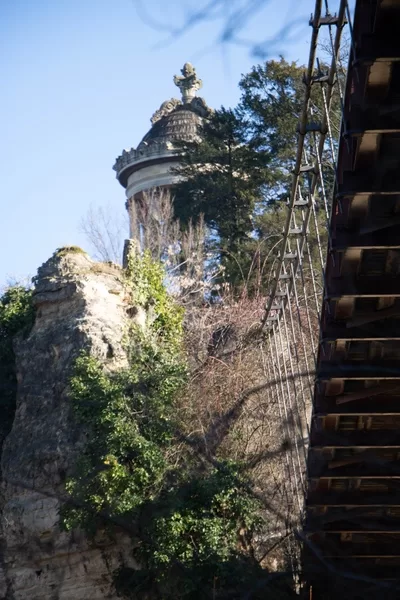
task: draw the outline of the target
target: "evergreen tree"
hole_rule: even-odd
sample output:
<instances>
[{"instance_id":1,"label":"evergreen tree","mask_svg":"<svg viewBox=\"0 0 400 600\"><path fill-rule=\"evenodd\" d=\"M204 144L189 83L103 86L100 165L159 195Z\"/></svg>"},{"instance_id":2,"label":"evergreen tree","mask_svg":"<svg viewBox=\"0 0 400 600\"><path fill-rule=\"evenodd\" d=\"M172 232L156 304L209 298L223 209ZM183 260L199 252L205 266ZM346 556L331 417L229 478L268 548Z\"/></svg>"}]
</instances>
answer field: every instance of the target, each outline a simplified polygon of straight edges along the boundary
<instances>
[{"instance_id":1,"label":"evergreen tree","mask_svg":"<svg viewBox=\"0 0 400 600\"><path fill-rule=\"evenodd\" d=\"M299 67L294 63L288 63L282 57L280 61L271 60L256 66L247 74L243 76L239 84L242 94L241 99L236 112L246 124L247 132L247 138L256 150L266 152L269 158L270 176L269 184L264 197L264 202L273 203L285 196L290 178L291 169L294 163L297 139L296 128L303 101L304 89L302 82L303 68Z\"/></svg>"},{"instance_id":2,"label":"evergreen tree","mask_svg":"<svg viewBox=\"0 0 400 600\"><path fill-rule=\"evenodd\" d=\"M305 91L303 79L307 68L294 62L289 63L281 57L279 61L271 60L256 66L247 74L243 76L239 84L242 94L236 113L247 127L247 139L254 149L267 154L269 159L270 179L264 198L264 208L268 208L271 204L288 197L290 188L292 172L295 163L297 142L297 125L303 106L303 100ZM312 86L308 112L308 122L321 123L325 112L323 91L325 83L316 83ZM333 181L333 165L331 149L327 141L322 158L322 163L328 196L332 193ZM340 122L340 99L335 86L332 99L331 128L334 139L338 138ZM305 139L305 149L304 162L314 163L316 153L315 134L309 133ZM319 75L324 76L328 71L328 66L321 63Z\"/></svg>"},{"instance_id":3,"label":"evergreen tree","mask_svg":"<svg viewBox=\"0 0 400 600\"><path fill-rule=\"evenodd\" d=\"M226 268L226 279L239 291L244 284L253 292L270 279L272 267L276 254L273 250L279 240L286 217L284 202L289 197L297 144L297 125L303 104L305 67L279 59L255 66L238 83L242 93L240 102L235 109L220 108L200 128L198 140L179 144L183 155L182 165L176 170L182 177L182 182L176 187L175 214L184 224L204 213L205 224L216 234L214 240L221 250L220 259ZM309 121L321 122L325 113L322 83L315 83L312 88L311 100L309 104ZM322 158L326 194L329 201L333 190L334 174L331 147L327 141ZM340 120L340 105L339 96L336 90L333 97L331 127L334 138L338 136ZM306 138L304 160L313 165L316 155L316 136L311 133ZM317 190L317 212L322 205L321 190ZM307 177L302 182L303 191L307 194ZM321 76L327 73L327 66L321 65Z\"/></svg>"},{"instance_id":4,"label":"evergreen tree","mask_svg":"<svg viewBox=\"0 0 400 600\"><path fill-rule=\"evenodd\" d=\"M223 251L238 253L247 235L253 230L252 215L256 205L263 195L262 188L268 178L268 158L265 152L253 148L246 138L246 128L235 111L223 108L213 113L209 119L202 123L198 139L178 144L183 154L182 163L175 171L182 176L182 182L177 186L174 204L176 216L184 226L192 219L196 220L200 214L204 215L205 222L218 238L218 244Z\"/></svg>"},{"instance_id":5,"label":"evergreen tree","mask_svg":"<svg viewBox=\"0 0 400 600\"><path fill-rule=\"evenodd\" d=\"M258 241L262 257L260 261L264 266L262 274L258 276L258 282L269 281L276 253L271 253L271 248L275 245L286 219L285 201L289 198L293 170L295 163L297 144L297 127L304 100L304 75L307 67L288 62L282 58L278 61L272 60L254 67L247 75L243 76L239 84L242 94L236 113L246 125L248 138L254 149L268 154L270 171L269 184L253 218L255 233L254 239ZM325 222L326 217L324 204L326 200L329 210L334 186L334 164L331 145L327 137L321 159L321 167L323 172L325 201L322 188L315 189L316 217L320 226ZM308 110L308 122L322 123L325 114L326 84L322 82L328 71L328 65L320 64L318 75L321 81L313 83ZM341 118L340 100L337 82L333 90L330 114L330 126L333 138L332 145L336 152ZM317 152L318 136L311 132L305 138L303 162L311 164L315 163ZM313 223L309 232L308 242L316 274L320 272L320 261L318 253L315 228ZM308 195L311 176L309 172L303 176L300 183L304 198ZM322 245L327 243L324 227L320 227ZM343 87L345 73L342 72L340 83Z\"/></svg>"}]
</instances>

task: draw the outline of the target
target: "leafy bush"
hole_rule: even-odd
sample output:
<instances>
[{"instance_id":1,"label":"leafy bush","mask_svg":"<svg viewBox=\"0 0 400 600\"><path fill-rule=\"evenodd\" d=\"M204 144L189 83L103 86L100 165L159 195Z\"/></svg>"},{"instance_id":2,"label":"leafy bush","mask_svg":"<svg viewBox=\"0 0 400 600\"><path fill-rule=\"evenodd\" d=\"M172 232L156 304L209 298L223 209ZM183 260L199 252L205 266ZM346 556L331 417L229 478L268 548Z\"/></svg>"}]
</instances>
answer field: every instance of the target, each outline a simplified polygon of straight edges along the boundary
<instances>
[{"instance_id":1,"label":"leafy bush","mask_svg":"<svg viewBox=\"0 0 400 600\"><path fill-rule=\"evenodd\" d=\"M255 573L262 574L262 569L240 546L241 536L250 539L261 523L258 503L246 489L245 480L240 476L235 463L220 463L217 467L199 469L199 464L193 463L176 476L175 482L153 501L143 505L139 522L139 543L135 549L135 557L143 567L142 572L125 572L125 580L130 582L130 598L140 597L140 591L148 592L150 587L155 597L164 599L183 598L214 598L218 590L218 596L242 589L250 584L251 578ZM123 585L120 571L117 588Z\"/></svg>"},{"instance_id":2,"label":"leafy bush","mask_svg":"<svg viewBox=\"0 0 400 600\"><path fill-rule=\"evenodd\" d=\"M33 323L34 316L34 312L32 304L32 291L27 289L22 286L14 286L7 289L0 298L0 409L1 413L0 440L0 444L11 428L15 410L16 392L17 383L16 380L15 357L13 347L13 338L20 332L28 332Z\"/></svg>"}]
</instances>

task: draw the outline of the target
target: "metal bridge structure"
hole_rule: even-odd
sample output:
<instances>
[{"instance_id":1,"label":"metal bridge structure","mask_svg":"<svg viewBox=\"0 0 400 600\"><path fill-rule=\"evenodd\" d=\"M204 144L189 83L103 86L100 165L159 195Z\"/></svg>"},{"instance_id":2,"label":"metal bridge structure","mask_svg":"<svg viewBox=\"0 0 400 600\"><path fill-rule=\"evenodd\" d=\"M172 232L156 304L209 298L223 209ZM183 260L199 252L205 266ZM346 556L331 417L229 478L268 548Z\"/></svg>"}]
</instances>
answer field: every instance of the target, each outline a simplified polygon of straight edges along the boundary
<instances>
[{"instance_id":1,"label":"metal bridge structure","mask_svg":"<svg viewBox=\"0 0 400 600\"><path fill-rule=\"evenodd\" d=\"M357 0L353 13L345 0L341 0L336 13L332 15L326 2L317 0L310 23L312 33L308 66L304 78L304 102L298 125L298 145L285 226L263 321L269 344L270 394L277 399L290 442L285 461L285 481L294 500L292 524L302 544L302 575L307 599L337 599L400 598L400 0ZM330 66L324 70L318 59L321 35L330 48ZM347 69L343 67L343 43L348 45ZM334 112L340 113L340 125L334 120Z\"/></svg>"}]
</instances>

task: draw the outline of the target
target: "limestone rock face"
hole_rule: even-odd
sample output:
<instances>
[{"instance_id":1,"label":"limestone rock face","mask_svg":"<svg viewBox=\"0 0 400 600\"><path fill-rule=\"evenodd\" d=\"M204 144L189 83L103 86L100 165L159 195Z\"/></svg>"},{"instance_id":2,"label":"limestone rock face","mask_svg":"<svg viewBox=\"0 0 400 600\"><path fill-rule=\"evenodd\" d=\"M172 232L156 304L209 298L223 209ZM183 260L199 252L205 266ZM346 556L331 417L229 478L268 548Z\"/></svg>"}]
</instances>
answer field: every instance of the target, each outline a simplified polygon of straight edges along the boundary
<instances>
[{"instance_id":1,"label":"limestone rock face","mask_svg":"<svg viewBox=\"0 0 400 600\"><path fill-rule=\"evenodd\" d=\"M61 532L58 526L58 511L65 480L85 440L86 433L74 422L68 395L68 382L74 361L81 350L85 349L103 360L110 369L122 366L126 360L121 341L128 318L124 288L119 267L94 263L84 253L63 251L56 254L39 269L34 296L36 315L34 327L26 339L18 339L15 345L18 384L17 405L13 427L4 444L1 459L0 524L0 600L94 600L117 598L112 585L111 572L123 561L129 561L130 540L121 533L117 542L89 544L82 534Z\"/></svg>"}]
</instances>

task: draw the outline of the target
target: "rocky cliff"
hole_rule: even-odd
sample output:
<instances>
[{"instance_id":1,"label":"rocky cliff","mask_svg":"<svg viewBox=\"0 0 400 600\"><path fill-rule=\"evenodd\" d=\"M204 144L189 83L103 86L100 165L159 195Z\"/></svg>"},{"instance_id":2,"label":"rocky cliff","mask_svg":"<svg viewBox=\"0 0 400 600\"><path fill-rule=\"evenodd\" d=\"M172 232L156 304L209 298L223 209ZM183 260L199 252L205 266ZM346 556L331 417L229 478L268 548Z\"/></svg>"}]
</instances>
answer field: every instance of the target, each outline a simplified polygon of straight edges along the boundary
<instances>
[{"instance_id":1,"label":"rocky cliff","mask_svg":"<svg viewBox=\"0 0 400 600\"><path fill-rule=\"evenodd\" d=\"M112 369L126 362L121 340L128 317L121 271L117 266L95 263L77 249L65 249L58 252L39 269L35 287L34 300L36 315L34 326L26 339L18 339L15 343L18 387L16 411L12 429L4 443L1 456L0 525L0 600L74 600L116 598L110 573L123 561L129 560L129 541L122 532L117 544L98 539L96 544L90 543L79 533L70 534L59 530L58 523L58 510L63 497L63 484L88 433L78 429L71 413L68 391L68 383L74 361L81 350L85 349L101 359Z\"/></svg>"}]
</instances>

